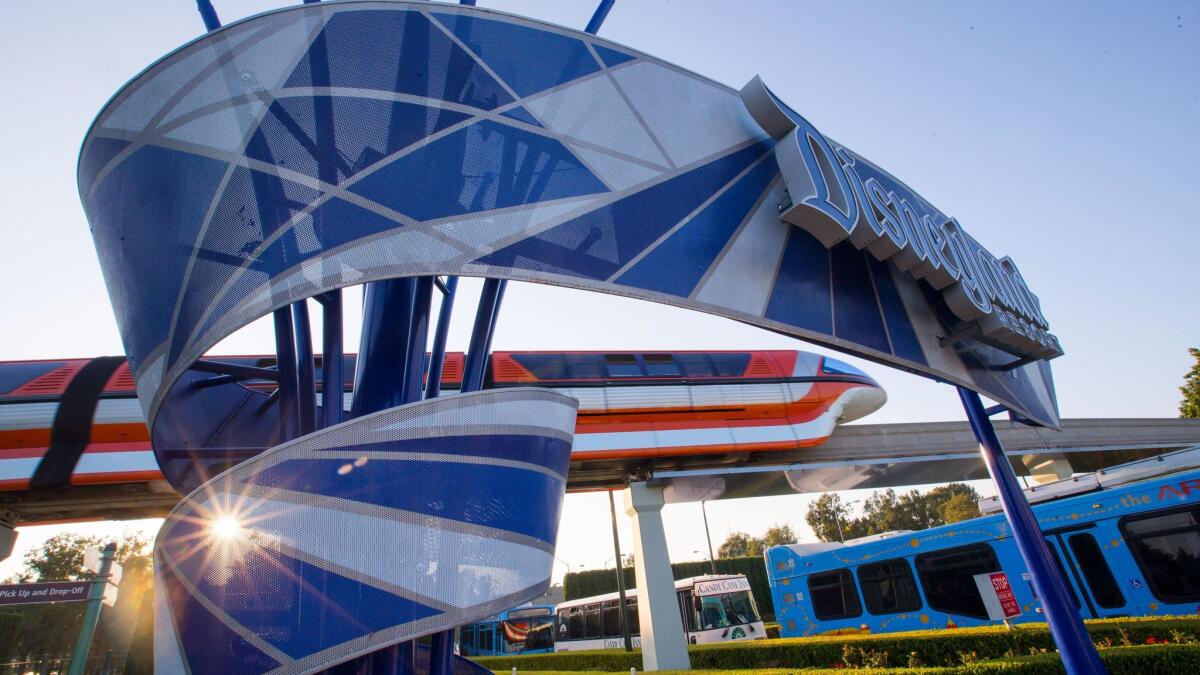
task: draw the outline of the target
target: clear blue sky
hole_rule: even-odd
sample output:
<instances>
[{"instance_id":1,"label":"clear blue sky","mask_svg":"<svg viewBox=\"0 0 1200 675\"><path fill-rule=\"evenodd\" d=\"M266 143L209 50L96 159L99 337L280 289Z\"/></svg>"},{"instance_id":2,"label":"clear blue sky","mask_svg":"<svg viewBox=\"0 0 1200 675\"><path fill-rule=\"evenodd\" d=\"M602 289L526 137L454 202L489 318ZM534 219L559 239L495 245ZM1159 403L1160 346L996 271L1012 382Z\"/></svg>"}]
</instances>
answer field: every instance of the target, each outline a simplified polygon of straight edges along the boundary
<instances>
[{"instance_id":1,"label":"clear blue sky","mask_svg":"<svg viewBox=\"0 0 1200 675\"><path fill-rule=\"evenodd\" d=\"M1060 406L1067 417L1175 417L1179 385L1188 365L1187 346L1200 345L1200 303L1197 293L1200 211L1195 205L1200 161L1200 4L1193 2L869 2L618 0L600 34L738 88L756 73L820 129L897 175L962 224L995 254L1016 259L1067 353L1054 363ZM0 360L121 353L121 347L75 188L75 156L86 128L112 92L153 60L203 31L191 0L0 2L0 138L1 288L9 289L3 302ZM631 301L518 284L509 291L495 348L793 348L799 343L735 323ZM951 388L860 362L889 389L890 403L866 422L962 419ZM587 495L568 498L558 555L572 564L602 562L612 550L588 536L608 521L606 499ZM758 534L773 522L788 522L802 532L805 496L712 504L714 540L737 528ZM575 27L585 26L596 0L479 0L480 5ZM673 558L690 559L704 544L697 506L668 507ZM275 1L213 0L226 22L283 5ZM256 325L223 345L230 351L268 351L270 331ZM465 346L469 314L460 308L451 338L452 349Z\"/></svg>"}]
</instances>

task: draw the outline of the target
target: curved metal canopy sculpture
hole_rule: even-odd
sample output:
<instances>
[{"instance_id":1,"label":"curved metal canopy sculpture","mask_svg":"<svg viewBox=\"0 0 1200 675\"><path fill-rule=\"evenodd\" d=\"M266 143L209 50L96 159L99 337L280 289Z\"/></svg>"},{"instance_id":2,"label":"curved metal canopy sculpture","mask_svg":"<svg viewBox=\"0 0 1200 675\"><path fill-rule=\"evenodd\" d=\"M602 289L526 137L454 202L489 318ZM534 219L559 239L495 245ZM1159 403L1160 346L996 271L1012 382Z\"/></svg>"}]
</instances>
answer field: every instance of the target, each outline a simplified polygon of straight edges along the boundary
<instances>
[{"instance_id":1,"label":"curved metal canopy sculpture","mask_svg":"<svg viewBox=\"0 0 1200 675\"><path fill-rule=\"evenodd\" d=\"M941 213L868 161L829 141L753 82L743 93L596 36L480 9L422 2L346 2L291 7L239 21L176 50L135 78L105 106L86 137L79 163L79 186L160 465L169 481L190 494L169 519L157 543L160 665L191 670L311 672L375 649L482 617L501 601L516 605L548 584L555 531L522 532L514 513L555 522L575 409L545 392L465 394L396 407L313 433L313 400L288 403L225 385L253 376L295 381L296 351L310 351L306 311L295 309L295 337L285 308L346 286L396 278L467 275L522 280L625 295L725 316L973 389L1044 425L1058 420L1047 358L1058 349L1016 270L986 256ZM222 337L275 310L279 363L237 369L201 359ZM445 407L481 406L483 424L466 430L434 420ZM375 528L414 542L402 564L376 568L367 563L396 554L394 539L368 536ZM213 524L228 509L236 511L237 546L213 539ZM502 465L523 476L503 486L476 477L478 466ZM490 561L497 541L529 551L510 560ZM270 588L247 583L240 565L253 560ZM466 573L454 561L474 575L476 595L459 597ZM343 611L346 597L359 598L358 611Z\"/></svg>"}]
</instances>

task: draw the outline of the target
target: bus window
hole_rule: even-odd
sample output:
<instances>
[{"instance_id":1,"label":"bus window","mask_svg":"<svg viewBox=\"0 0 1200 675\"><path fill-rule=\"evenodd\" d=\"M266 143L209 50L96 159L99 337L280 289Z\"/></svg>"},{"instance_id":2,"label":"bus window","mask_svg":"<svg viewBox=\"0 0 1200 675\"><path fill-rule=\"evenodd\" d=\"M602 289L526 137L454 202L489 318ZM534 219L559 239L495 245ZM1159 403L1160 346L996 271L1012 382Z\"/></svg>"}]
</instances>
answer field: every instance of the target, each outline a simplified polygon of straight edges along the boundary
<instances>
[{"instance_id":1,"label":"bus window","mask_svg":"<svg viewBox=\"0 0 1200 675\"><path fill-rule=\"evenodd\" d=\"M862 611L852 575L848 569L843 568L830 572L811 575L808 579L809 592L816 617L821 620L855 617L861 615Z\"/></svg>"},{"instance_id":2,"label":"bus window","mask_svg":"<svg viewBox=\"0 0 1200 675\"><path fill-rule=\"evenodd\" d=\"M460 646L467 655L473 655L475 652L475 641L476 625L468 625L461 628L460 642Z\"/></svg>"},{"instance_id":3,"label":"bus window","mask_svg":"<svg viewBox=\"0 0 1200 675\"><path fill-rule=\"evenodd\" d=\"M608 376L614 378L637 377L643 376L642 368L637 359L636 356L627 354L606 354L604 358Z\"/></svg>"},{"instance_id":4,"label":"bus window","mask_svg":"<svg viewBox=\"0 0 1200 675\"><path fill-rule=\"evenodd\" d=\"M1120 528L1155 596L1161 601L1175 603L1200 600L1200 524L1194 511L1186 510L1124 519L1120 523Z\"/></svg>"},{"instance_id":5,"label":"bus window","mask_svg":"<svg viewBox=\"0 0 1200 675\"><path fill-rule=\"evenodd\" d=\"M640 634L640 627L638 613L638 606L636 598L627 598L626 607L626 619L628 623L631 635L635 636Z\"/></svg>"},{"instance_id":6,"label":"bus window","mask_svg":"<svg viewBox=\"0 0 1200 675\"><path fill-rule=\"evenodd\" d=\"M569 612L568 617L568 634L567 639L584 639L584 626L583 607L575 607L565 611Z\"/></svg>"},{"instance_id":7,"label":"bus window","mask_svg":"<svg viewBox=\"0 0 1200 675\"><path fill-rule=\"evenodd\" d=\"M493 636L494 634L493 625L489 624L481 624L479 627L479 649L482 651L489 652L493 650Z\"/></svg>"},{"instance_id":8,"label":"bus window","mask_svg":"<svg viewBox=\"0 0 1200 675\"><path fill-rule=\"evenodd\" d=\"M620 619L618 609L618 601L614 600L604 602L602 606L603 621L603 630L606 637L621 636Z\"/></svg>"},{"instance_id":9,"label":"bus window","mask_svg":"<svg viewBox=\"0 0 1200 675\"><path fill-rule=\"evenodd\" d=\"M868 611L872 614L882 614L895 613L919 609L922 603L917 591L914 577L910 566L904 558L898 558L873 564L860 566L857 571L859 582Z\"/></svg>"},{"instance_id":10,"label":"bus window","mask_svg":"<svg viewBox=\"0 0 1200 675\"><path fill-rule=\"evenodd\" d=\"M598 638L604 636L601 618L601 610L599 604L591 604L586 606L584 610L585 620L585 636L589 638Z\"/></svg>"},{"instance_id":11,"label":"bus window","mask_svg":"<svg viewBox=\"0 0 1200 675\"><path fill-rule=\"evenodd\" d=\"M1104 608L1113 608L1125 606L1125 599L1094 537L1090 534L1083 533L1069 537L1068 542L1080 569L1098 605Z\"/></svg>"},{"instance_id":12,"label":"bus window","mask_svg":"<svg viewBox=\"0 0 1200 675\"><path fill-rule=\"evenodd\" d=\"M648 354L643 356L647 375L651 377L677 377L681 375L679 368L670 354Z\"/></svg>"},{"instance_id":13,"label":"bus window","mask_svg":"<svg viewBox=\"0 0 1200 675\"><path fill-rule=\"evenodd\" d=\"M916 556L916 567L929 607L948 613L987 619L987 612L973 578L975 574L1000 571L999 563L991 546L984 543Z\"/></svg>"},{"instance_id":14,"label":"bus window","mask_svg":"<svg viewBox=\"0 0 1200 675\"><path fill-rule=\"evenodd\" d=\"M1054 560L1061 579L1065 584L1077 609L1081 608L1080 600L1062 562L1058 549L1053 542L1047 539L1046 544Z\"/></svg>"}]
</instances>

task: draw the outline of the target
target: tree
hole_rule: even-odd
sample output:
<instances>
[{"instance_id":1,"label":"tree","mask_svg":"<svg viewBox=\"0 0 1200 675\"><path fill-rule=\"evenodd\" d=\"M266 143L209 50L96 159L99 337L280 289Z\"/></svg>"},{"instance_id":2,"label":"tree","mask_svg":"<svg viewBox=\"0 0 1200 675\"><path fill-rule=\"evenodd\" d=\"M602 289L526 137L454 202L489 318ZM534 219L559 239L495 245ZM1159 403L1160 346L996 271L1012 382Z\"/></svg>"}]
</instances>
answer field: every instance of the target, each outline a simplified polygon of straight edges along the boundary
<instances>
[{"instance_id":1,"label":"tree","mask_svg":"<svg viewBox=\"0 0 1200 675\"><path fill-rule=\"evenodd\" d=\"M1200 418L1200 348L1188 348L1189 353L1195 361L1190 370L1184 377L1184 385L1180 387L1183 398L1179 407L1180 418Z\"/></svg>"},{"instance_id":2,"label":"tree","mask_svg":"<svg viewBox=\"0 0 1200 675\"><path fill-rule=\"evenodd\" d=\"M744 533L738 532L732 532L720 546L717 554L718 558L756 557L762 555L762 542Z\"/></svg>"},{"instance_id":3,"label":"tree","mask_svg":"<svg viewBox=\"0 0 1200 675\"><path fill-rule=\"evenodd\" d=\"M84 551L91 546L102 548L107 542L98 537L66 533L49 538L42 547L28 552L24 560L24 571L17 576L18 582L45 581L71 581L89 578L91 574L83 566ZM130 534L119 540L116 561L124 567L125 574L147 572L150 566L149 539L137 534Z\"/></svg>"},{"instance_id":4,"label":"tree","mask_svg":"<svg viewBox=\"0 0 1200 675\"><path fill-rule=\"evenodd\" d=\"M764 550L774 546L797 543L797 538L790 526L785 524L776 524L767 530L767 531L761 539L761 549Z\"/></svg>"},{"instance_id":5,"label":"tree","mask_svg":"<svg viewBox=\"0 0 1200 675\"><path fill-rule=\"evenodd\" d=\"M846 538L850 538L842 529L843 525L849 521L849 508L842 503L840 497L834 493L825 493L810 505L805 517L807 523L819 541L826 542L841 541Z\"/></svg>"},{"instance_id":6,"label":"tree","mask_svg":"<svg viewBox=\"0 0 1200 675\"><path fill-rule=\"evenodd\" d=\"M966 495L961 494L957 494L941 505L939 514L944 523L953 523L981 516L977 501L970 500Z\"/></svg>"}]
</instances>

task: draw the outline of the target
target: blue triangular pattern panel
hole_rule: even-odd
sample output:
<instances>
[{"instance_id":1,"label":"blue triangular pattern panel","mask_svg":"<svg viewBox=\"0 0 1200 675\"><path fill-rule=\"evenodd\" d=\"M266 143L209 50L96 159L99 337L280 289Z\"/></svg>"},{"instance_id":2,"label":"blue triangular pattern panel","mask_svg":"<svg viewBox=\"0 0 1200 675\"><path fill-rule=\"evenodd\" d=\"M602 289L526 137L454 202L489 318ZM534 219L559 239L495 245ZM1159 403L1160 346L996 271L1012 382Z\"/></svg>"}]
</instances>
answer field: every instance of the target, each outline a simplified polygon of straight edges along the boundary
<instances>
[{"instance_id":1,"label":"blue triangular pattern panel","mask_svg":"<svg viewBox=\"0 0 1200 675\"><path fill-rule=\"evenodd\" d=\"M527 111L524 107L518 106L501 113L501 115L539 127L539 128L544 126L534 118L532 114Z\"/></svg>"},{"instance_id":2,"label":"blue triangular pattern panel","mask_svg":"<svg viewBox=\"0 0 1200 675\"><path fill-rule=\"evenodd\" d=\"M687 297L751 211L778 171L776 163L765 159L718 198L616 280L620 284Z\"/></svg>"},{"instance_id":3,"label":"blue triangular pattern panel","mask_svg":"<svg viewBox=\"0 0 1200 675\"><path fill-rule=\"evenodd\" d=\"M336 86L405 93L459 103L488 110L512 101L512 97L468 54L455 44L445 33L417 11L365 10L336 13L332 16L286 83L287 87ZM429 71L429 54L448 55L442 77L431 77Z\"/></svg>"},{"instance_id":4,"label":"blue triangular pattern panel","mask_svg":"<svg viewBox=\"0 0 1200 675\"><path fill-rule=\"evenodd\" d=\"M928 363L902 300L896 287L888 263L869 257L867 259L890 338L894 355L919 363L927 365Z\"/></svg>"},{"instance_id":5,"label":"blue triangular pattern panel","mask_svg":"<svg viewBox=\"0 0 1200 675\"><path fill-rule=\"evenodd\" d=\"M179 632L203 635L210 648L201 650L192 650L183 655L192 673L212 673L267 672L279 667L279 663L239 635L207 609L198 599L191 595L168 565L161 565L162 585L167 591L173 614ZM202 531L194 534L196 542L206 536Z\"/></svg>"},{"instance_id":6,"label":"blue triangular pattern panel","mask_svg":"<svg viewBox=\"0 0 1200 675\"><path fill-rule=\"evenodd\" d=\"M88 201L97 251L104 269L123 268L124 274L109 280L109 293L118 317L137 317L121 326L127 354L150 354L167 334L191 251L209 204L208 198L197 199L196 195L214 195L227 168L225 163L196 155L156 146L146 146L132 154L111 172ZM172 228L162 228L163 213L171 214Z\"/></svg>"},{"instance_id":7,"label":"blue triangular pattern panel","mask_svg":"<svg viewBox=\"0 0 1200 675\"><path fill-rule=\"evenodd\" d=\"M832 308L832 296L830 276L830 253L816 238L797 227L789 228L787 240L764 316L770 320L812 331L829 334L833 331Z\"/></svg>"},{"instance_id":8,"label":"blue triangular pattern panel","mask_svg":"<svg viewBox=\"0 0 1200 675\"><path fill-rule=\"evenodd\" d=\"M635 59L635 56L614 50L598 44L592 44L594 48L607 67L612 67Z\"/></svg>"},{"instance_id":9,"label":"blue triangular pattern panel","mask_svg":"<svg viewBox=\"0 0 1200 675\"><path fill-rule=\"evenodd\" d=\"M608 189L557 140L488 120L482 120L419 149L382 168L352 185L351 191L419 220L427 220L603 192Z\"/></svg>"},{"instance_id":10,"label":"blue triangular pattern panel","mask_svg":"<svg viewBox=\"0 0 1200 675\"><path fill-rule=\"evenodd\" d=\"M319 191L269 174L238 167L231 176L213 214L212 221L217 227L210 227L197 251L193 269L175 327L168 362L173 362L185 345L209 304L233 274L238 273L264 239L271 237L281 225L288 222L301 210L321 196ZM259 284L268 279L263 257L254 258L251 275Z\"/></svg>"},{"instance_id":11,"label":"blue triangular pattern panel","mask_svg":"<svg viewBox=\"0 0 1200 675\"><path fill-rule=\"evenodd\" d=\"M599 67L582 41L566 36L510 23L457 14L439 13L434 15L486 63L520 96L524 97L598 71Z\"/></svg>"},{"instance_id":12,"label":"blue triangular pattern panel","mask_svg":"<svg viewBox=\"0 0 1200 675\"><path fill-rule=\"evenodd\" d=\"M891 353L891 348L885 331L883 317L867 267L866 258L869 254L856 248L845 240L831 249L834 319L834 336L852 341L884 353Z\"/></svg>"},{"instance_id":13,"label":"blue triangular pattern panel","mask_svg":"<svg viewBox=\"0 0 1200 675\"><path fill-rule=\"evenodd\" d=\"M123 140L100 137L96 137L89 142L86 153L79 163L78 172L81 184L85 193L91 189L96 175L119 153L132 143Z\"/></svg>"},{"instance_id":14,"label":"blue triangular pattern panel","mask_svg":"<svg viewBox=\"0 0 1200 675\"><path fill-rule=\"evenodd\" d=\"M465 113L401 102L365 98L316 96L278 99L272 103L246 149L247 156L336 184L411 144L469 117Z\"/></svg>"},{"instance_id":15,"label":"blue triangular pattern panel","mask_svg":"<svg viewBox=\"0 0 1200 675\"><path fill-rule=\"evenodd\" d=\"M762 142L732 153L688 172L516 243L478 260L480 264L521 268L560 274L565 273L596 279L608 278L767 151L771 145Z\"/></svg>"}]
</instances>

